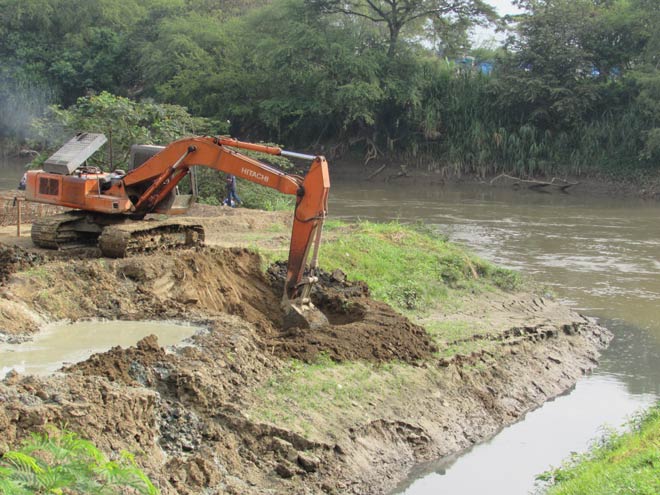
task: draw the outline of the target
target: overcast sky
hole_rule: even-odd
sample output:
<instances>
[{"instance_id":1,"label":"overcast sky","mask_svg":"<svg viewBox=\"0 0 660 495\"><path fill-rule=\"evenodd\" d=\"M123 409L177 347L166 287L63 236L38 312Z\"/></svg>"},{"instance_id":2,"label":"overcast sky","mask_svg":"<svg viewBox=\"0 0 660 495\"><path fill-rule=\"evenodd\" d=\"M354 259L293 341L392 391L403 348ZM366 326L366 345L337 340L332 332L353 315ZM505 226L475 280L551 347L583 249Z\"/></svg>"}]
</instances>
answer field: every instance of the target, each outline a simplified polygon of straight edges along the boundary
<instances>
[{"instance_id":1,"label":"overcast sky","mask_svg":"<svg viewBox=\"0 0 660 495\"><path fill-rule=\"evenodd\" d=\"M499 44L504 40L505 36L503 33L495 33L494 29L479 27L473 30L471 38L475 47L485 45L487 46L491 44L495 45ZM512 4L511 0L486 0L486 2L495 7L499 15L502 16L509 14L514 14L522 12L514 6Z\"/></svg>"}]
</instances>

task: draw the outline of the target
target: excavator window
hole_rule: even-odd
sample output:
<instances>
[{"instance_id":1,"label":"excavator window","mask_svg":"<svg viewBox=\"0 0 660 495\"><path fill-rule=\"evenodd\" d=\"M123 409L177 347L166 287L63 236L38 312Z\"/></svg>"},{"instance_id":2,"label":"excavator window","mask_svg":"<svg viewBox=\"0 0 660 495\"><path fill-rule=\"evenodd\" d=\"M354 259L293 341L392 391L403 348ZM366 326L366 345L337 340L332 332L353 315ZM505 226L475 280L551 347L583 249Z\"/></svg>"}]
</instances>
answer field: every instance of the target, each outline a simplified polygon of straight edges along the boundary
<instances>
[{"instance_id":1,"label":"excavator window","mask_svg":"<svg viewBox=\"0 0 660 495\"><path fill-rule=\"evenodd\" d=\"M40 178L39 185L39 194L50 195L59 195L59 179Z\"/></svg>"}]
</instances>

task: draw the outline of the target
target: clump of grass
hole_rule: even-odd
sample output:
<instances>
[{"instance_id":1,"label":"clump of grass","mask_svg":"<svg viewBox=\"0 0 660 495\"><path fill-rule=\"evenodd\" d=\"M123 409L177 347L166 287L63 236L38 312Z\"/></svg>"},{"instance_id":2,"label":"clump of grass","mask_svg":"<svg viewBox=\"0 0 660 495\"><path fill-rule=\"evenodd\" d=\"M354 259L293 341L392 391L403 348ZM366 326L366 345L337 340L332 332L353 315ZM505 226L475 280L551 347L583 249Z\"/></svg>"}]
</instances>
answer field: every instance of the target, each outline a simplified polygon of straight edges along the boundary
<instances>
[{"instance_id":1,"label":"clump of grass","mask_svg":"<svg viewBox=\"0 0 660 495\"><path fill-rule=\"evenodd\" d=\"M538 479L552 484L547 491L548 495L585 495L590 494L609 495L620 494L655 495L660 493L660 401L659 403L631 422L631 431L622 434L612 433L600 440L587 454L573 456L563 467L541 474Z\"/></svg>"},{"instance_id":2,"label":"clump of grass","mask_svg":"<svg viewBox=\"0 0 660 495\"><path fill-rule=\"evenodd\" d=\"M512 271L496 267L427 229L396 223L374 223L366 222L350 225L333 222L328 225L328 235L321 251L320 264L327 270L342 269L352 279L362 280L368 283L375 298L382 300L403 311L417 311L436 306L462 293L498 289L513 290L519 288L522 282L520 275Z\"/></svg>"}]
</instances>

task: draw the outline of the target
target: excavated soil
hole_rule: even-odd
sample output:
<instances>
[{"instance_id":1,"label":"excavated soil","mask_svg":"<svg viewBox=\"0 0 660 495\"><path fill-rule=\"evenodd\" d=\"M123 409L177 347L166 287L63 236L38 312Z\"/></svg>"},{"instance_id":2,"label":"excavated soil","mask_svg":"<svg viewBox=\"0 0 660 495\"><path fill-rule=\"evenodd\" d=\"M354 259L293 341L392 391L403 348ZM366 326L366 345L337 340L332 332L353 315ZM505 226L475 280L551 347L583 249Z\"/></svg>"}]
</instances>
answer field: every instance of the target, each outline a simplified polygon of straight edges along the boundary
<instances>
[{"instance_id":1,"label":"excavated soil","mask_svg":"<svg viewBox=\"0 0 660 495\"><path fill-rule=\"evenodd\" d=\"M274 242L267 232L286 232L288 217L279 214L201 207L197 215L209 225L221 226L212 247L112 260L67 253L46 257L38 250L3 247L0 251L4 281L0 290L0 341L24 341L47 320L103 318L134 320L153 319L184 320L204 326L185 347L165 351L151 335L128 349L117 347L65 368L61 374L41 378L10 373L0 383L0 454L30 433L49 424L64 425L91 440L112 457L125 450L135 453L137 462L165 494L255 494L387 493L413 464L455 452L489 436L548 399L561 393L597 364L598 350L610 340L607 331L553 302L522 296L499 296L473 301L471 313L460 317L489 322L492 332L478 332L470 338L494 343L486 350L440 359L438 349L424 329L371 297L367 285L347 280L343 272L323 273L311 299L327 316L330 324L313 330L283 330L280 303L284 273L283 265L274 265L264 274L260 257L249 249L219 247L232 242L221 232L240 232L262 247ZM411 363L414 377L398 395L384 389L379 400L340 411L341 421L329 417L317 423L314 434L251 417L256 394L290 364L290 358L312 362L321 354L337 362L401 363ZM290 397L291 414L307 414L298 408L297 397ZM330 425L349 425L331 430Z\"/></svg>"},{"instance_id":2,"label":"excavated soil","mask_svg":"<svg viewBox=\"0 0 660 495\"><path fill-rule=\"evenodd\" d=\"M281 335L273 345L280 355L292 357L308 362L314 360L320 352L337 362L361 360L383 362L396 360L411 363L430 358L437 349L424 329L401 315L385 304L371 299L367 285L361 282L349 282L341 271L337 270L333 275L322 271L319 276L319 283L313 288L312 301L328 318L330 325L311 331L294 327ZM286 263L278 263L269 268L268 275L278 294L283 292L286 270Z\"/></svg>"},{"instance_id":3,"label":"excavated soil","mask_svg":"<svg viewBox=\"0 0 660 495\"><path fill-rule=\"evenodd\" d=\"M17 246L6 245L0 244L0 284L5 283L10 276L17 271L25 270L39 264L43 263L45 259L43 255L23 249Z\"/></svg>"},{"instance_id":4,"label":"excavated soil","mask_svg":"<svg viewBox=\"0 0 660 495\"><path fill-rule=\"evenodd\" d=\"M324 275L314 296L331 324L313 330L293 328L285 332L282 328L284 314L280 307L283 282L276 277L266 278L261 269L261 257L246 249L203 248L118 260L79 260L73 265L68 261L55 261L47 264L47 272L35 277L33 273L15 275L9 298L19 299L56 317L74 319L99 317L113 319L201 318L222 312L238 316L258 328L264 346L279 357L312 361L321 352L336 361L359 359L378 362L396 360L412 363L429 358L437 350L424 330L386 305L371 299L365 285L346 282L330 284L330 275ZM0 325L5 316L0 313Z\"/></svg>"}]
</instances>

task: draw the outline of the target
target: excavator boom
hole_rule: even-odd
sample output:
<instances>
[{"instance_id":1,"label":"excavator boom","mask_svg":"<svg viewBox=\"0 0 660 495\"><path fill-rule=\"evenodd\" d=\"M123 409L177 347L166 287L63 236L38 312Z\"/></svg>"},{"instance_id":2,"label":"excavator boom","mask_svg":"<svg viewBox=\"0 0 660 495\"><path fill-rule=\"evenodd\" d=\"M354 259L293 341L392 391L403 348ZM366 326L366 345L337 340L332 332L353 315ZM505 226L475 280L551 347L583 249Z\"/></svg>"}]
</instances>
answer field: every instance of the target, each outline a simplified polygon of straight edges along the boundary
<instances>
[{"instance_id":1,"label":"excavator boom","mask_svg":"<svg viewBox=\"0 0 660 495\"><path fill-rule=\"evenodd\" d=\"M171 213L171 201L177 186L194 166L207 167L248 180L296 197L283 305L304 318L294 324L321 324L325 322L316 310L318 320L304 316L315 312L309 298L315 276L322 226L327 213L328 194L330 185L328 165L324 157L288 152L276 147L244 142L225 137L190 137L173 142L125 175L107 174L82 166L69 174L40 171L28 171L26 186L26 196L28 200L70 207L92 214L83 219L79 217L63 222L52 221L44 228L37 226L36 233L43 237L45 232L50 236L42 245L50 247L58 245L59 239L67 239L71 232L82 229L89 234L101 235L101 239L112 239L111 255L121 255L121 246L135 232L147 231L149 227L116 230L110 235L106 226L121 222L127 215L137 219L154 212ZM242 154L236 148L311 160L311 165L305 177L290 174ZM171 244L177 235L203 240L203 233L190 228L179 231L171 221L159 234ZM66 223L65 235L55 231ZM104 225L95 231L96 224Z\"/></svg>"}]
</instances>

